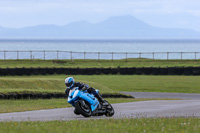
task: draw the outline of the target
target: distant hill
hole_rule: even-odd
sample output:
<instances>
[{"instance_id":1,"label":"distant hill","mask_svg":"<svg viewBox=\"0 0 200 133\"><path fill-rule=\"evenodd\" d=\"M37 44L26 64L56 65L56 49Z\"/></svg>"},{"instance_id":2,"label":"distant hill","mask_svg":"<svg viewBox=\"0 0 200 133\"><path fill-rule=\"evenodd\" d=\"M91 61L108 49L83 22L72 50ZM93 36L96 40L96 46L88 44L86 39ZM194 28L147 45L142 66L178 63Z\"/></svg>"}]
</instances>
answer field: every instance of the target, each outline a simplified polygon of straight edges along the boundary
<instances>
[{"instance_id":1,"label":"distant hill","mask_svg":"<svg viewBox=\"0 0 200 133\"><path fill-rule=\"evenodd\" d=\"M188 29L168 28L161 28L153 26L150 25L140 20L139 20L132 16L117 16L115 17L111 17L106 20L102 22L96 23L92 23L85 21L76 22L68 24L63 26L51 25L43 25L33 26L16 29L0 27L0 38L74 38L99 39L103 38L106 39L120 39L127 38L131 39L138 38L170 38L187 39L196 38L200 39L200 32Z\"/></svg>"}]
</instances>

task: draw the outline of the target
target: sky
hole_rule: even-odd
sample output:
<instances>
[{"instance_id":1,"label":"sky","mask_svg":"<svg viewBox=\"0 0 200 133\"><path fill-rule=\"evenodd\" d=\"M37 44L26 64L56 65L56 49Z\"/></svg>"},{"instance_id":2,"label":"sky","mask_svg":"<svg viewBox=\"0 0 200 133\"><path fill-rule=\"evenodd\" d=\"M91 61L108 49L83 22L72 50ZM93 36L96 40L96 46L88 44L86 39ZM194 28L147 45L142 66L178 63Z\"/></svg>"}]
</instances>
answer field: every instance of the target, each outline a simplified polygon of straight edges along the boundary
<instances>
[{"instance_id":1,"label":"sky","mask_svg":"<svg viewBox=\"0 0 200 133\"><path fill-rule=\"evenodd\" d=\"M145 22L154 26L166 28L181 28L192 29L200 32L200 0L0 0L0 26L4 27L15 28L19 28L28 26L32 26L44 24L65 25L72 22L81 21L88 21L94 23L100 22L112 16L118 16L131 15Z\"/></svg>"}]
</instances>

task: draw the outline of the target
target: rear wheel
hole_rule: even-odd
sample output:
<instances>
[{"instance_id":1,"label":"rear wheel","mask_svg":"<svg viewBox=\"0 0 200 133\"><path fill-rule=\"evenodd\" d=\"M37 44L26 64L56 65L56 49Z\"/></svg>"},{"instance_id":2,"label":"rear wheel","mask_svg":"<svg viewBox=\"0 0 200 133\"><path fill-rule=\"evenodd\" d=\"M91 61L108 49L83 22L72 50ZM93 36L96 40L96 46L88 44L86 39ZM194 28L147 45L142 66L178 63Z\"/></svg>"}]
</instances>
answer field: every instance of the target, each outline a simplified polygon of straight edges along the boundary
<instances>
[{"instance_id":1,"label":"rear wheel","mask_svg":"<svg viewBox=\"0 0 200 133\"><path fill-rule=\"evenodd\" d=\"M107 102L108 106L107 104L106 110L106 114L104 114L108 117L112 117L114 114L114 109L111 104L105 100L105 102Z\"/></svg>"},{"instance_id":2,"label":"rear wheel","mask_svg":"<svg viewBox=\"0 0 200 133\"><path fill-rule=\"evenodd\" d=\"M75 105L76 110L85 117L90 117L92 114L92 112L88 103L82 100L80 100L76 102Z\"/></svg>"}]
</instances>

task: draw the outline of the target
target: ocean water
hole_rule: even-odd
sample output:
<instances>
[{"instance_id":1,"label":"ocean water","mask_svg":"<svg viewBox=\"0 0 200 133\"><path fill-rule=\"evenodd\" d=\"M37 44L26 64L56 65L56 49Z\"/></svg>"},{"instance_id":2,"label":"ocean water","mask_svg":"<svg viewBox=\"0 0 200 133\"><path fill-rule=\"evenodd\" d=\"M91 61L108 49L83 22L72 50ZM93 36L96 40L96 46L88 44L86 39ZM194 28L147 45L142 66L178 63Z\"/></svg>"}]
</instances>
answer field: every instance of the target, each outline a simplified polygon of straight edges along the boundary
<instances>
[{"instance_id":1,"label":"ocean water","mask_svg":"<svg viewBox=\"0 0 200 133\"><path fill-rule=\"evenodd\" d=\"M113 59L134 58L138 58L171 59L200 59L200 40L61 40L51 39L47 40L43 39L44 40L38 40L30 39L28 40L22 39L14 40L4 39L0 41L0 59Z\"/></svg>"}]
</instances>

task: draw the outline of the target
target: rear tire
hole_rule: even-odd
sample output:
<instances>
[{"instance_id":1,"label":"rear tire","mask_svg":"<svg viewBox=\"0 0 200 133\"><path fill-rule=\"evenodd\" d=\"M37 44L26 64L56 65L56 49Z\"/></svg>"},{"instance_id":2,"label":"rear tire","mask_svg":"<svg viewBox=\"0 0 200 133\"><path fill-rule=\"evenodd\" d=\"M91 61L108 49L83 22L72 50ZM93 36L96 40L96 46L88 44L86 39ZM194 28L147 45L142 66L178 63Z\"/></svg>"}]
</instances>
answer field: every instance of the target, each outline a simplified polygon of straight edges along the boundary
<instances>
[{"instance_id":1,"label":"rear tire","mask_svg":"<svg viewBox=\"0 0 200 133\"><path fill-rule=\"evenodd\" d=\"M111 104L105 100L105 102L109 103L108 104L108 106L106 108L106 114L104 114L108 117L112 117L114 114L114 109Z\"/></svg>"},{"instance_id":2,"label":"rear tire","mask_svg":"<svg viewBox=\"0 0 200 133\"><path fill-rule=\"evenodd\" d=\"M78 112L85 117L91 117L92 113L91 109L88 103L84 101L80 101L82 100L78 101L75 103L75 107ZM86 104L82 104L82 102L84 103Z\"/></svg>"}]
</instances>

